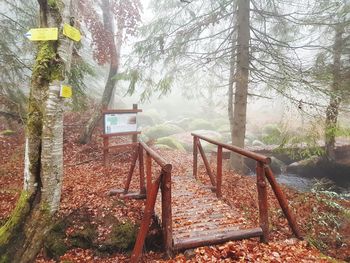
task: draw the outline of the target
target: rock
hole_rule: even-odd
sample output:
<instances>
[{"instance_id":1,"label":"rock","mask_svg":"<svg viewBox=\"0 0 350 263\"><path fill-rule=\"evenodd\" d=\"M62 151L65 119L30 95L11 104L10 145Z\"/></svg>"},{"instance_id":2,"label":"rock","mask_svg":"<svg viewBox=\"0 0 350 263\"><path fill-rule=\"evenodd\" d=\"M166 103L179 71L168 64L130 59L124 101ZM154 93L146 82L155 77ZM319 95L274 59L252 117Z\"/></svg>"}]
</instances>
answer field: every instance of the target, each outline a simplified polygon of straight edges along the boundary
<instances>
[{"instance_id":1,"label":"rock","mask_svg":"<svg viewBox=\"0 0 350 263\"><path fill-rule=\"evenodd\" d=\"M258 140L255 140L252 142L252 146L258 146L263 147L266 145L264 143Z\"/></svg>"},{"instance_id":2,"label":"rock","mask_svg":"<svg viewBox=\"0 0 350 263\"><path fill-rule=\"evenodd\" d=\"M181 128L175 125L171 124L160 124L162 125L157 125L150 128L144 131L145 135L150 139L156 139L179 133L183 132L185 131Z\"/></svg>"},{"instance_id":3,"label":"rock","mask_svg":"<svg viewBox=\"0 0 350 263\"><path fill-rule=\"evenodd\" d=\"M278 174L283 173L287 172L286 171L286 167L287 167L285 163L284 163L280 160L272 156L271 158L271 162L270 166L274 173Z\"/></svg>"},{"instance_id":4,"label":"rock","mask_svg":"<svg viewBox=\"0 0 350 263\"><path fill-rule=\"evenodd\" d=\"M53 226L52 229L49 234L45 237L43 246L44 248L44 253L46 257L51 258L57 260L66 253L69 249L69 248L65 242L66 237L65 233L67 226L65 222L61 221Z\"/></svg>"},{"instance_id":5,"label":"rock","mask_svg":"<svg viewBox=\"0 0 350 263\"><path fill-rule=\"evenodd\" d=\"M124 250L131 249L134 245L135 243L138 230L138 227L134 224L132 222L126 221L127 222L119 223L113 226L111 234L112 236L112 241L115 247L120 250Z\"/></svg>"},{"instance_id":6,"label":"rock","mask_svg":"<svg viewBox=\"0 0 350 263\"><path fill-rule=\"evenodd\" d=\"M185 151L185 148L183 146L176 138L172 137L165 137L157 139L156 144L157 147L157 144L159 148L159 145L167 146L172 149L181 150Z\"/></svg>"},{"instance_id":7,"label":"rock","mask_svg":"<svg viewBox=\"0 0 350 263\"><path fill-rule=\"evenodd\" d=\"M167 145L163 144L158 144L158 143L153 146L156 148L162 150L172 150L172 148Z\"/></svg>"},{"instance_id":8,"label":"rock","mask_svg":"<svg viewBox=\"0 0 350 263\"><path fill-rule=\"evenodd\" d=\"M69 242L72 247L87 249L93 247L93 241L96 236L96 231L95 227L91 224L86 224L79 230L78 230L71 234L70 239L69 237Z\"/></svg>"},{"instance_id":9,"label":"rock","mask_svg":"<svg viewBox=\"0 0 350 263\"><path fill-rule=\"evenodd\" d=\"M210 122L206 120L202 119L194 119L191 123L189 127L190 130L213 130L215 129L214 125Z\"/></svg>"},{"instance_id":10,"label":"rock","mask_svg":"<svg viewBox=\"0 0 350 263\"><path fill-rule=\"evenodd\" d=\"M322 157L316 156L311 156L310 158L302 160L297 162L291 163L291 164L287 166L287 171L291 173L298 173L298 174L302 172L302 170L306 170L304 169L315 167L322 159Z\"/></svg>"},{"instance_id":11,"label":"rock","mask_svg":"<svg viewBox=\"0 0 350 263\"><path fill-rule=\"evenodd\" d=\"M169 137L178 139L177 140L185 149L187 151L191 152L193 149L193 137L190 132L185 132L183 133L175 134ZM192 132L218 141L222 141L223 137L220 133L215 131L209 130L197 130ZM205 151L209 152L213 149L217 147L202 140L201 143Z\"/></svg>"}]
</instances>

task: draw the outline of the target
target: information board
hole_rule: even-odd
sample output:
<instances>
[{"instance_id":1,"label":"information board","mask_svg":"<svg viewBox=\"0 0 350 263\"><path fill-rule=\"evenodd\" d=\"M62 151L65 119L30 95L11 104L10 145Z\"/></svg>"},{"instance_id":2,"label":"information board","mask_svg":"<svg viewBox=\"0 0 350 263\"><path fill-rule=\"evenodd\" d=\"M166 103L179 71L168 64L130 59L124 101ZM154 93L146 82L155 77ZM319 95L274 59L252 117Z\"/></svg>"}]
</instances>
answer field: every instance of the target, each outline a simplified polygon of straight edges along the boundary
<instances>
[{"instance_id":1,"label":"information board","mask_svg":"<svg viewBox=\"0 0 350 263\"><path fill-rule=\"evenodd\" d=\"M135 113L115 113L111 114L105 114L104 117L105 130L105 134L113 134L129 132L137 132L137 125L136 118L137 114Z\"/></svg>"}]
</instances>

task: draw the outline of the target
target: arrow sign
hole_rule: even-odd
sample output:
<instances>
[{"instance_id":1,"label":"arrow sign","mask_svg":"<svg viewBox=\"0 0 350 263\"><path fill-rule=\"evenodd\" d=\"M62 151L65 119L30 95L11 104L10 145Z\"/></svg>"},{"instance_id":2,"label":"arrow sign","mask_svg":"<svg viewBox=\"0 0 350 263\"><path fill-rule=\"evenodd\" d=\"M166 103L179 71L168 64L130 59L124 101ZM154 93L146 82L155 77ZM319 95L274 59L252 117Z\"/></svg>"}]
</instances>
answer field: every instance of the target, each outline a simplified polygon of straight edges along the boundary
<instances>
[{"instance_id":1,"label":"arrow sign","mask_svg":"<svg viewBox=\"0 0 350 263\"><path fill-rule=\"evenodd\" d=\"M63 35L64 35L73 40L77 42L79 42L81 39L81 35L79 30L73 27L68 24L64 24L63 31Z\"/></svg>"},{"instance_id":2,"label":"arrow sign","mask_svg":"<svg viewBox=\"0 0 350 263\"><path fill-rule=\"evenodd\" d=\"M58 40L58 28L33 28L35 29L31 29L25 34L23 35L26 37L31 41L41 41Z\"/></svg>"}]
</instances>

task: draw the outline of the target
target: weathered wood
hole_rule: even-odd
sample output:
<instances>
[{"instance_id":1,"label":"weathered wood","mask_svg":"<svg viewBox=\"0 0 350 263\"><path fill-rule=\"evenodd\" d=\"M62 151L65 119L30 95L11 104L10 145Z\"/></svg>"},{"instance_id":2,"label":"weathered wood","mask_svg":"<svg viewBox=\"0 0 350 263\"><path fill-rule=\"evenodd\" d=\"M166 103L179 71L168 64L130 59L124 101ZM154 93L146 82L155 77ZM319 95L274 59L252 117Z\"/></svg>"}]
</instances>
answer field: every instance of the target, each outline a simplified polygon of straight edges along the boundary
<instances>
[{"instance_id":1,"label":"weathered wood","mask_svg":"<svg viewBox=\"0 0 350 263\"><path fill-rule=\"evenodd\" d=\"M194 136L193 139L193 175L195 179L197 179L198 167L198 137Z\"/></svg>"},{"instance_id":2,"label":"weathered wood","mask_svg":"<svg viewBox=\"0 0 350 263\"><path fill-rule=\"evenodd\" d=\"M146 182L147 196L148 194L148 193L152 184L152 158L148 151L147 153L146 151Z\"/></svg>"},{"instance_id":3,"label":"weathered wood","mask_svg":"<svg viewBox=\"0 0 350 263\"><path fill-rule=\"evenodd\" d=\"M259 215L259 223L262 229L263 233L261 237L261 241L264 242L268 242L269 227L268 212L267 188L264 175L264 164L261 162L257 162L256 170L257 182L258 195Z\"/></svg>"},{"instance_id":4,"label":"weathered wood","mask_svg":"<svg viewBox=\"0 0 350 263\"><path fill-rule=\"evenodd\" d=\"M165 250L168 257L172 257L172 245L173 241L172 234L173 230L172 229L172 211L171 184L171 171L169 172L164 172L162 176L161 186L162 200L162 222L163 238Z\"/></svg>"},{"instance_id":5,"label":"weathered wood","mask_svg":"<svg viewBox=\"0 0 350 263\"><path fill-rule=\"evenodd\" d=\"M199 140L198 141L197 143L199 151L201 155L207 172L210 178L211 184L216 187L216 184L215 179L211 171L210 166L204 151L202 146Z\"/></svg>"},{"instance_id":6,"label":"weathered wood","mask_svg":"<svg viewBox=\"0 0 350 263\"><path fill-rule=\"evenodd\" d=\"M146 236L148 231L152 216L154 212L154 208L158 191L159 188L162 175L160 175L152 185L147 185L149 192L147 196L147 198L145 210L143 219L141 223L140 230L139 230L135 245L132 253L130 262L133 263L137 263L141 259L141 255L143 248Z\"/></svg>"},{"instance_id":7,"label":"weathered wood","mask_svg":"<svg viewBox=\"0 0 350 263\"><path fill-rule=\"evenodd\" d=\"M142 109L115 109L117 110L102 110L102 114L112 114L129 113L137 113L142 112ZM134 108L134 105L137 105L135 104L134 103L133 107Z\"/></svg>"},{"instance_id":8,"label":"weathered wood","mask_svg":"<svg viewBox=\"0 0 350 263\"><path fill-rule=\"evenodd\" d=\"M174 250L182 250L208 245L213 245L223 243L232 240L238 240L255 237L258 237L262 235L262 229L260 228L255 228L253 229L239 230L225 233L221 234L215 234L207 236L191 238L180 240L176 243L174 245Z\"/></svg>"},{"instance_id":9,"label":"weathered wood","mask_svg":"<svg viewBox=\"0 0 350 263\"><path fill-rule=\"evenodd\" d=\"M143 149L141 145L139 145L138 150L139 158L138 156L139 162L139 167L140 185L140 193L142 194L146 194L145 179L144 163L144 159L143 157L144 153Z\"/></svg>"},{"instance_id":10,"label":"weathered wood","mask_svg":"<svg viewBox=\"0 0 350 263\"><path fill-rule=\"evenodd\" d=\"M137 143L128 143L124 144L114 145L109 146L109 145L103 147L103 149L109 151L111 149L119 149L117 150L124 148L131 147L135 147L139 145L139 143L135 142ZM103 138L106 139L108 140L108 138Z\"/></svg>"},{"instance_id":11,"label":"weathered wood","mask_svg":"<svg viewBox=\"0 0 350 263\"><path fill-rule=\"evenodd\" d=\"M216 194L218 198L221 198L222 196L222 158L223 160L222 153L222 146L218 146L217 159L217 181Z\"/></svg>"},{"instance_id":12,"label":"weathered wood","mask_svg":"<svg viewBox=\"0 0 350 263\"><path fill-rule=\"evenodd\" d=\"M120 198L127 199L146 199L146 194L136 193L130 193L130 192L126 194L122 194L120 197Z\"/></svg>"},{"instance_id":13,"label":"weathered wood","mask_svg":"<svg viewBox=\"0 0 350 263\"><path fill-rule=\"evenodd\" d=\"M195 133L191 133L192 136L197 137L215 145L220 146L221 146L224 148L242 155L260 162L264 162L262 163L267 164L271 163L271 158L243 149L232 145L222 143L206 137Z\"/></svg>"},{"instance_id":14,"label":"weathered wood","mask_svg":"<svg viewBox=\"0 0 350 263\"><path fill-rule=\"evenodd\" d=\"M156 152L143 142L141 140L140 143L144 150L153 158L156 163L162 167L162 170L167 171L170 169L171 169L171 165Z\"/></svg>"},{"instance_id":15,"label":"weathered wood","mask_svg":"<svg viewBox=\"0 0 350 263\"><path fill-rule=\"evenodd\" d=\"M108 153L109 149L108 151L109 147L108 149L109 139L106 137L104 137L103 140L103 162L105 167L107 163L107 157Z\"/></svg>"},{"instance_id":16,"label":"weathered wood","mask_svg":"<svg viewBox=\"0 0 350 263\"><path fill-rule=\"evenodd\" d=\"M116 133L104 134L100 135L105 138L108 137L106 138L110 137L119 136L136 135L141 134L141 132L139 131L134 131L130 132L124 132Z\"/></svg>"},{"instance_id":17,"label":"weathered wood","mask_svg":"<svg viewBox=\"0 0 350 263\"><path fill-rule=\"evenodd\" d=\"M273 172L269 166L265 167L265 174L280 205L283 212L286 217L291 228L294 234L297 238L302 239L302 236L296 222L294 215L290 210L288 204L287 198L286 197L279 186L273 174Z\"/></svg>"},{"instance_id":18,"label":"weathered wood","mask_svg":"<svg viewBox=\"0 0 350 263\"><path fill-rule=\"evenodd\" d=\"M124 192L125 194L128 193L128 192L130 185L133 173L135 169L136 164L138 157L138 148L135 148L134 151L133 157L130 169L128 174L127 179L125 183Z\"/></svg>"},{"instance_id":19,"label":"weathered wood","mask_svg":"<svg viewBox=\"0 0 350 263\"><path fill-rule=\"evenodd\" d=\"M132 137L132 142L135 143L137 142L137 139L138 135L137 134L133 134ZM138 105L137 104L133 104L133 110L137 111L138 109Z\"/></svg>"}]
</instances>

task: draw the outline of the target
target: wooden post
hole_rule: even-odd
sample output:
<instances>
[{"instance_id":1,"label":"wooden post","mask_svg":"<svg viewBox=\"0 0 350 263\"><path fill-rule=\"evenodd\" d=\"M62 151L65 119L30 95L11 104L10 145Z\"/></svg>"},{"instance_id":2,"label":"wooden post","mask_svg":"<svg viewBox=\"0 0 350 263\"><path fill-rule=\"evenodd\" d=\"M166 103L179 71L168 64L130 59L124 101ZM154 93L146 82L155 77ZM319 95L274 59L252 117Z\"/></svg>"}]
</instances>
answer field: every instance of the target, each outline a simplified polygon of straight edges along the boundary
<instances>
[{"instance_id":1,"label":"wooden post","mask_svg":"<svg viewBox=\"0 0 350 263\"><path fill-rule=\"evenodd\" d=\"M197 179L197 175L198 161L198 137L194 136L193 137L193 175L195 179Z\"/></svg>"},{"instance_id":2,"label":"wooden post","mask_svg":"<svg viewBox=\"0 0 350 263\"><path fill-rule=\"evenodd\" d=\"M139 262L147 233L148 232L151 219L154 213L154 208L158 191L160 183L161 177L160 175L155 182L155 183L151 185L147 185L148 189L148 192L144 216L141 223L140 230L139 230L135 245L132 253L130 262L135 263Z\"/></svg>"},{"instance_id":3,"label":"wooden post","mask_svg":"<svg viewBox=\"0 0 350 263\"><path fill-rule=\"evenodd\" d=\"M270 184L279 203L283 212L286 217L291 228L294 234L297 238L302 239L302 236L297 225L295 218L293 214L290 210L288 206L288 202L287 199L278 184L276 180L270 167L266 166L265 169L265 174Z\"/></svg>"},{"instance_id":4,"label":"wooden post","mask_svg":"<svg viewBox=\"0 0 350 263\"><path fill-rule=\"evenodd\" d=\"M109 150L108 151L109 143L109 138L107 137L103 137L103 158L104 166L106 166L107 162L107 157Z\"/></svg>"},{"instance_id":5,"label":"wooden post","mask_svg":"<svg viewBox=\"0 0 350 263\"><path fill-rule=\"evenodd\" d=\"M138 157L138 149L139 148L135 147L133 155L133 157L130 169L128 175L125 185L124 192L124 194L127 194L129 189L133 173L135 169L136 164Z\"/></svg>"},{"instance_id":6,"label":"wooden post","mask_svg":"<svg viewBox=\"0 0 350 263\"><path fill-rule=\"evenodd\" d=\"M197 143L199 151L201 155L207 172L210 178L211 183L215 188L216 186L216 184L215 179L211 171L209 163L203 149L199 140L198 141Z\"/></svg>"},{"instance_id":7,"label":"wooden post","mask_svg":"<svg viewBox=\"0 0 350 263\"><path fill-rule=\"evenodd\" d=\"M264 164L261 162L257 162L256 170L257 180L258 197L259 211L259 222L261 227L263 231L263 236L261 237L261 241L264 242L268 242L269 227L268 210L267 190L267 186L265 181L264 172Z\"/></svg>"},{"instance_id":8,"label":"wooden post","mask_svg":"<svg viewBox=\"0 0 350 263\"><path fill-rule=\"evenodd\" d=\"M108 148L109 146L109 138L107 137L103 137L103 162L105 167L107 163ZM102 114L103 124L103 134L105 134L105 118L104 114Z\"/></svg>"},{"instance_id":9,"label":"wooden post","mask_svg":"<svg viewBox=\"0 0 350 263\"><path fill-rule=\"evenodd\" d=\"M162 179L161 183L162 201L162 222L163 238L165 250L167 257L171 258L172 256L172 247L173 243L172 232L172 217L171 194L171 169L168 171L163 171Z\"/></svg>"},{"instance_id":10,"label":"wooden post","mask_svg":"<svg viewBox=\"0 0 350 263\"><path fill-rule=\"evenodd\" d=\"M138 147L139 161L139 165L140 183L140 193L141 195L146 194L145 181L144 163L143 154L143 148L140 143Z\"/></svg>"},{"instance_id":11,"label":"wooden post","mask_svg":"<svg viewBox=\"0 0 350 263\"><path fill-rule=\"evenodd\" d=\"M218 146L217 153L217 181L216 194L218 198L221 198L222 196L222 157L222 146Z\"/></svg>"},{"instance_id":12,"label":"wooden post","mask_svg":"<svg viewBox=\"0 0 350 263\"><path fill-rule=\"evenodd\" d=\"M151 188L150 188L152 184L152 159L151 155L147 152L146 153L146 188L147 196L149 192Z\"/></svg>"},{"instance_id":13,"label":"wooden post","mask_svg":"<svg viewBox=\"0 0 350 263\"><path fill-rule=\"evenodd\" d=\"M133 134L132 137L132 142L135 143L137 142L137 139L138 135L137 134ZM138 109L138 105L137 104L133 104L133 110L137 110Z\"/></svg>"}]
</instances>

